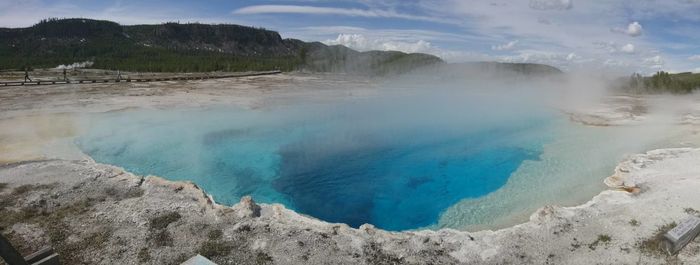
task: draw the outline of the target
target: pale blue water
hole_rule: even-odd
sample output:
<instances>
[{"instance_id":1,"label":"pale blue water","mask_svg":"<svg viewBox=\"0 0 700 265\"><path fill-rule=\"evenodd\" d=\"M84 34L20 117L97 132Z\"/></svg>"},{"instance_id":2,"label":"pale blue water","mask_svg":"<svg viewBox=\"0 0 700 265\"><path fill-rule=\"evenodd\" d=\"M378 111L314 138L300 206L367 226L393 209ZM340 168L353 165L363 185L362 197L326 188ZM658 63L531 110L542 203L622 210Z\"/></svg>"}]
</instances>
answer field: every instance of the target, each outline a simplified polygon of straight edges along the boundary
<instances>
[{"instance_id":1,"label":"pale blue water","mask_svg":"<svg viewBox=\"0 0 700 265\"><path fill-rule=\"evenodd\" d=\"M484 106L475 101L460 102L459 108L413 103L387 105L372 99L328 104L311 103L251 110L228 107L210 109L160 110L143 110L101 114L91 119L88 131L77 140L78 145L98 162L117 165L137 174L156 175L175 180L190 180L202 187L220 203L235 204L243 195L252 195L256 201L268 203L277 202L297 211L326 221L347 223L355 228L366 222L388 230L406 230L434 225L447 208L466 198L478 198L496 190L505 184L511 174L526 160L537 160L542 152L542 146L551 139L550 124L555 117L545 112L523 116L518 108L494 115L493 106Z\"/></svg>"}]
</instances>

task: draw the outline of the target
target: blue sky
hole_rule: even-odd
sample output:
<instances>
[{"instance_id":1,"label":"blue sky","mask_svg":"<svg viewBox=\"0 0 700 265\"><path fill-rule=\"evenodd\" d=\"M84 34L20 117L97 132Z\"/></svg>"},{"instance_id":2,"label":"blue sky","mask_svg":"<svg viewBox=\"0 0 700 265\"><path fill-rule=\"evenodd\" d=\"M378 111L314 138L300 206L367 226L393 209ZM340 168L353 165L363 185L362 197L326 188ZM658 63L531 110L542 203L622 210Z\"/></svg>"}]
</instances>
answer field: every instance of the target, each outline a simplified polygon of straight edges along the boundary
<instances>
[{"instance_id":1,"label":"blue sky","mask_svg":"<svg viewBox=\"0 0 700 265\"><path fill-rule=\"evenodd\" d=\"M335 44L341 44L360 50L399 50L407 52L423 52L437 55L450 62L477 61L527 62L551 64L569 70L594 68L624 73L635 72L648 73L659 70L700 72L700 0L406 0L349 0L337 1L303 0L256 1L252 0L168 1L106 0L0 0L0 27L30 26L40 19L50 17L82 17L112 20L124 24L160 23L169 21L215 23L232 23L266 28L278 31L284 37Z\"/></svg>"}]
</instances>

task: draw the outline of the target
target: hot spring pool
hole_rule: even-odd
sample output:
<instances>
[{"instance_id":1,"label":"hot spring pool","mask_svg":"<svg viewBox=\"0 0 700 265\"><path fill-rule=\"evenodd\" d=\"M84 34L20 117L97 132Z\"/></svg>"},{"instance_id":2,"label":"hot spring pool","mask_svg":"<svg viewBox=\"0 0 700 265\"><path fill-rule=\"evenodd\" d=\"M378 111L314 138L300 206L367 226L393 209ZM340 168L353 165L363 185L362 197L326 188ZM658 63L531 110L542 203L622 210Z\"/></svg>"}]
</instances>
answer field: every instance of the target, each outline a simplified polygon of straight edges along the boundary
<instances>
[{"instance_id":1,"label":"hot spring pool","mask_svg":"<svg viewBox=\"0 0 700 265\"><path fill-rule=\"evenodd\" d=\"M152 174L175 180L190 180L201 186L220 203L235 204L243 195L252 195L257 202L280 203L301 213L332 222L342 222L355 227L368 223L387 230L402 230L418 228L436 224L442 212L462 199L480 197L501 187L524 160L537 160L548 135L549 116L530 116L527 120L499 114L475 127L474 121L483 119L474 113L449 113L433 106L422 108L392 105L390 109L371 100L327 104L318 103L276 107L260 110L239 109L231 107L159 111L143 110L101 114L91 120L90 129L76 141L78 146L97 161L117 165L137 174L145 175ZM458 110L478 112L484 109L465 107Z\"/></svg>"},{"instance_id":2,"label":"hot spring pool","mask_svg":"<svg viewBox=\"0 0 700 265\"><path fill-rule=\"evenodd\" d=\"M511 103L508 108L483 103L478 99L440 104L423 104L426 99L415 98L410 100L363 99L329 103L300 103L253 110L231 107L167 110L137 110L98 114L86 121L86 132L75 141L79 147L98 162L120 166L136 174L161 176L168 179L193 181L215 197L216 202L232 205L248 194L262 203L281 203L294 210L329 222L342 222L354 227L367 223L389 230L448 227L459 228L479 227L490 228L517 219L546 204L574 202L580 197L588 198L601 190L601 181L624 154L640 148L617 140L624 132L617 129L594 129L573 125L556 112Z\"/></svg>"}]
</instances>

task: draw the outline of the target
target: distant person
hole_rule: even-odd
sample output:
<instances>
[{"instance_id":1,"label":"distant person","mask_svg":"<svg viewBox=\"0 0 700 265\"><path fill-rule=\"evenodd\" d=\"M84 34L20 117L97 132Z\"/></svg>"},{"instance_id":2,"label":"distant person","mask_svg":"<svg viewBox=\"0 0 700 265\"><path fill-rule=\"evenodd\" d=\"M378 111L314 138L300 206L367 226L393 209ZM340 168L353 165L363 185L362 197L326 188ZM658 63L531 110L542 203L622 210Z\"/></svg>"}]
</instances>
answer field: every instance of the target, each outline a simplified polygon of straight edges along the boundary
<instances>
[{"instance_id":1,"label":"distant person","mask_svg":"<svg viewBox=\"0 0 700 265\"><path fill-rule=\"evenodd\" d=\"M67 72L66 68L63 68L63 75L64 81L67 81L67 76L65 75L67 75L66 71Z\"/></svg>"},{"instance_id":2,"label":"distant person","mask_svg":"<svg viewBox=\"0 0 700 265\"><path fill-rule=\"evenodd\" d=\"M117 80L121 80L121 74L119 70L118 70L117 74L118 72Z\"/></svg>"},{"instance_id":3,"label":"distant person","mask_svg":"<svg viewBox=\"0 0 700 265\"><path fill-rule=\"evenodd\" d=\"M29 70L25 69L24 81L26 82L27 81L32 81L32 80L29 76L28 71Z\"/></svg>"}]
</instances>

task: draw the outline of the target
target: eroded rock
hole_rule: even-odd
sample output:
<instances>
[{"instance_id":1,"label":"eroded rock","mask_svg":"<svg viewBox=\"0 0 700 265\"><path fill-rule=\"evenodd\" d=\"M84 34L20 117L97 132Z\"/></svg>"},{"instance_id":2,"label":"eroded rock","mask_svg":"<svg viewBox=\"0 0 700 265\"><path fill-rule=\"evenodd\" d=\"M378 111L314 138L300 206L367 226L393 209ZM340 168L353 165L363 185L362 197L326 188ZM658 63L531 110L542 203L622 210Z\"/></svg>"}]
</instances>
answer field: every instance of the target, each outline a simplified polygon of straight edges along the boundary
<instances>
[{"instance_id":1,"label":"eroded rock","mask_svg":"<svg viewBox=\"0 0 700 265\"><path fill-rule=\"evenodd\" d=\"M261 207L257 204L255 202L251 196L245 196L241 198L240 202L233 207L237 217L242 218L253 218L261 216Z\"/></svg>"}]
</instances>

